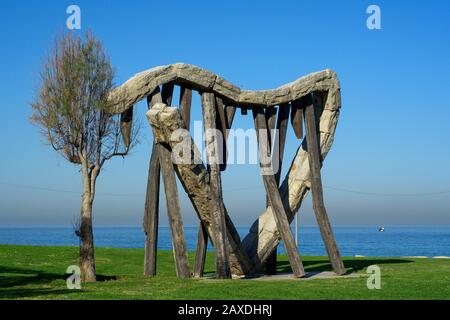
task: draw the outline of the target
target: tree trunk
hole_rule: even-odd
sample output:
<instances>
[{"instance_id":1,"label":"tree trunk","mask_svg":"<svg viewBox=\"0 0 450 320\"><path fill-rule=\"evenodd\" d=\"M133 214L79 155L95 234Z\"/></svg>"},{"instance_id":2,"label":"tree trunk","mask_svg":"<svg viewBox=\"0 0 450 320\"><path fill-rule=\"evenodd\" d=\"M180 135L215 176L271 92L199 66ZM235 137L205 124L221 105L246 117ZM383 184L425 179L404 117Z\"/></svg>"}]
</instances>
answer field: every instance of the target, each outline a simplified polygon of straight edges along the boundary
<instances>
[{"instance_id":1,"label":"tree trunk","mask_svg":"<svg viewBox=\"0 0 450 320\"><path fill-rule=\"evenodd\" d=\"M82 201L80 231L80 267L82 280L86 282L96 282L94 251L94 242L92 218L92 213L96 176L87 173L87 170L83 170L83 188Z\"/></svg>"},{"instance_id":2,"label":"tree trunk","mask_svg":"<svg viewBox=\"0 0 450 320\"><path fill-rule=\"evenodd\" d=\"M81 270L82 280L88 282L95 282L96 280L95 266L94 253L94 242L92 222L92 203L88 200L83 202L80 229L80 266Z\"/></svg>"}]
</instances>

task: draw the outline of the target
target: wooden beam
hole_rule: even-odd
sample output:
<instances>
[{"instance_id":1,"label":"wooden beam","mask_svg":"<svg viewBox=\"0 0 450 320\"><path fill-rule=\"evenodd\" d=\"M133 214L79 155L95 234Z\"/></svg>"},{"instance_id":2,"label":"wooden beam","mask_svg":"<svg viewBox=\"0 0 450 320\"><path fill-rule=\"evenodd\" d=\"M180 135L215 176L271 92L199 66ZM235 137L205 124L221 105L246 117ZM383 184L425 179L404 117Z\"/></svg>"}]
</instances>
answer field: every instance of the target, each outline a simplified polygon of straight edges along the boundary
<instances>
[{"instance_id":1,"label":"wooden beam","mask_svg":"<svg viewBox=\"0 0 450 320\"><path fill-rule=\"evenodd\" d=\"M156 275L157 255L158 226L159 212L160 175L160 166L157 146L154 142L153 146L149 168L147 184L146 200L145 204L144 225L145 235L146 235L144 259L144 275L151 276ZM158 161L154 159L158 157Z\"/></svg>"},{"instance_id":2,"label":"wooden beam","mask_svg":"<svg viewBox=\"0 0 450 320\"><path fill-rule=\"evenodd\" d=\"M274 108L267 108L265 111L265 115L268 128L269 146L268 150L269 152L269 157L275 142L275 128L277 117L277 108L273 107ZM267 260L265 266L265 273L268 275L272 275L276 274L277 262L277 249L276 247ZM266 195L266 207L269 207L269 202L268 195ZM274 157L276 156L278 155L274 155Z\"/></svg>"},{"instance_id":3,"label":"wooden beam","mask_svg":"<svg viewBox=\"0 0 450 320\"><path fill-rule=\"evenodd\" d=\"M267 195L268 195L269 201L277 226L277 228L280 233L281 238L285 247L286 251L293 273L295 277L303 277L305 273L302 262L301 262L290 227L286 211L290 209L285 207L281 198L276 180L274 175L263 174L263 180ZM263 137L260 134L260 130L267 130L265 115L260 109L253 109L253 114L255 123L255 127L257 131L258 145L264 145Z\"/></svg>"},{"instance_id":4,"label":"wooden beam","mask_svg":"<svg viewBox=\"0 0 450 320\"><path fill-rule=\"evenodd\" d=\"M314 98L312 94L311 94L307 96L306 95L304 103L306 105L304 113L305 113L306 134L308 157L311 174L310 178L313 203L313 207L317 220L322 238L324 242L333 268L336 274L342 275L346 273L346 271L337 246L328 217L324 203L321 176L321 161L318 126L317 125Z\"/></svg>"},{"instance_id":5,"label":"wooden beam","mask_svg":"<svg viewBox=\"0 0 450 320\"><path fill-rule=\"evenodd\" d=\"M162 176L163 176L165 194L168 217L170 227L172 236L172 240L177 276L181 278L190 278L190 273L187 248L185 241L183 225L177 187L175 174L171 157L171 152L165 145L158 144Z\"/></svg>"},{"instance_id":6,"label":"wooden beam","mask_svg":"<svg viewBox=\"0 0 450 320\"><path fill-rule=\"evenodd\" d=\"M163 84L162 87L161 94L162 102L169 106L172 104L172 100L174 88L174 82L168 82L170 83Z\"/></svg>"},{"instance_id":7,"label":"wooden beam","mask_svg":"<svg viewBox=\"0 0 450 320\"><path fill-rule=\"evenodd\" d=\"M277 173L275 175L276 180L279 185L281 176L282 166L284 155L284 151L286 139L288 125L290 106L291 105L287 103L279 106L279 110L277 119L276 130L277 137L274 145L274 149L273 156L277 156L278 158L277 160L279 164Z\"/></svg>"},{"instance_id":8,"label":"wooden beam","mask_svg":"<svg viewBox=\"0 0 450 320\"><path fill-rule=\"evenodd\" d=\"M290 109L290 104L286 103L279 106L279 108L276 126L276 139L274 143L272 143L274 149L273 154L273 161L278 161L278 170L275 174L275 178L278 186L280 184L280 180L282 168L283 159L284 155L284 149L288 124ZM271 253L266 262L266 274L271 275L276 274L277 254L277 247L275 247L274 251ZM276 156L279 159L275 159Z\"/></svg>"},{"instance_id":9,"label":"wooden beam","mask_svg":"<svg viewBox=\"0 0 450 320\"><path fill-rule=\"evenodd\" d=\"M227 127L226 121L225 106L221 98L216 97L215 105L216 109L216 127L220 132L221 134L218 153L219 165L220 171L225 171L227 163L227 151L226 140L228 128ZM219 147L221 143L221 148Z\"/></svg>"},{"instance_id":10,"label":"wooden beam","mask_svg":"<svg viewBox=\"0 0 450 320\"><path fill-rule=\"evenodd\" d=\"M234 118L236 111L236 106L232 105L228 105L225 107L226 111L226 123L227 129L231 129ZM228 136L228 130L227 132L227 138Z\"/></svg>"},{"instance_id":11,"label":"wooden beam","mask_svg":"<svg viewBox=\"0 0 450 320\"><path fill-rule=\"evenodd\" d=\"M304 138L303 137L303 121L302 117L303 113L302 107L299 102L299 100L297 100L292 102L291 115L291 124L293 128L295 134L298 139Z\"/></svg>"},{"instance_id":12,"label":"wooden beam","mask_svg":"<svg viewBox=\"0 0 450 320\"><path fill-rule=\"evenodd\" d=\"M153 141L152 153L150 159L147 183L146 197L144 213L144 220L143 225L146 237L144 249L144 275L151 276L156 275L157 257L158 224L159 222L159 204L160 182L160 170L159 153L157 144ZM152 108L157 102L162 102L159 86L152 94L147 97L148 109Z\"/></svg>"},{"instance_id":13,"label":"wooden beam","mask_svg":"<svg viewBox=\"0 0 450 320\"><path fill-rule=\"evenodd\" d=\"M131 143L132 128L133 112L133 106L131 106L131 107L122 113L120 117L120 127L123 140L124 144L126 148L130 148L129 147Z\"/></svg>"},{"instance_id":14,"label":"wooden beam","mask_svg":"<svg viewBox=\"0 0 450 320\"><path fill-rule=\"evenodd\" d=\"M211 193L211 197L213 208L214 225L216 229L215 250L216 274L217 278L231 278L231 273L229 263L227 248L227 236L225 217L225 213L222 196L222 190L219 166L218 163L218 138L215 133L216 125L216 117L215 98L213 93L204 92L202 95L202 108L204 121L206 156L207 157L210 176Z\"/></svg>"},{"instance_id":15,"label":"wooden beam","mask_svg":"<svg viewBox=\"0 0 450 320\"><path fill-rule=\"evenodd\" d=\"M194 277L199 278L203 277L204 273L204 269L206 257L207 248L208 240L208 236L207 229L204 227L202 222L201 221L198 230L197 244L193 275Z\"/></svg>"},{"instance_id":16,"label":"wooden beam","mask_svg":"<svg viewBox=\"0 0 450 320\"><path fill-rule=\"evenodd\" d=\"M265 111L265 115L268 129L269 143L269 147L268 151L271 152L273 144L275 141L275 128L277 116L277 110L276 106L271 108L267 108Z\"/></svg>"},{"instance_id":17,"label":"wooden beam","mask_svg":"<svg viewBox=\"0 0 450 320\"><path fill-rule=\"evenodd\" d=\"M192 90L184 87L180 87L180 110L187 130L191 129L190 128L190 116L192 101Z\"/></svg>"}]
</instances>

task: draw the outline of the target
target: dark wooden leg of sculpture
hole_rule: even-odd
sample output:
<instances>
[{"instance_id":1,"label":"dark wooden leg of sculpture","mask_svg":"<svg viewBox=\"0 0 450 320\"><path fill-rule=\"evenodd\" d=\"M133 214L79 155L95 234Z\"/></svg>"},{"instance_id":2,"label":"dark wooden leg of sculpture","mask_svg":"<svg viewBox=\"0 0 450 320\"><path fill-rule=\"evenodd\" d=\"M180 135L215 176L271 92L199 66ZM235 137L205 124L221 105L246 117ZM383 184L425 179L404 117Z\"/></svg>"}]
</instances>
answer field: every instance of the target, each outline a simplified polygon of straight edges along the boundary
<instances>
[{"instance_id":1,"label":"dark wooden leg of sculpture","mask_svg":"<svg viewBox=\"0 0 450 320\"><path fill-rule=\"evenodd\" d=\"M278 161L278 169L275 174L275 178L278 186L280 183L281 175L285 144L288 125L290 108L290 103L279 105L279 109L276 124L276 140L272 144L274 149L273 152L273 157L279 157L273 161ZM266 262L266 274L271 275L276 274L277 254L277 246L269 257Z\"/></svg>"},{"instance_id":2,"label":"dark wooden leg of sculpture","mask_svg":"<svg viewBox=\"0 0 450 320\"><path fill-rule=\"evenodd\" d=\"M262 174L264 184L279 232L283 241L289 261L295 277L303 277L305 273L302 262L301 262L290 227L286 212L287 208L283 204L275 177L273 174ZM253 109L254 114L255 126L257 131L258 143L260 147L268 142L261 141L264 137L260 135L261 131L267 130L266 122L264 113L259 109Z\"/></svg>"},{"instance_id":3,"label":"dark wooden leg of sculpture","mask_svg":"<svg viewBox=\"0 0 450 320\"><path fill-rule=\"evenodd\" d=\"M144 221L143 225L146 237L145 243L144 260L144 275L151 276L156 275L157 253L158 226L159 212L160 175L160 166L158 148L155 142L153 142L152 152L149 167L146 196L144 215ZM152 94L147 97L148 108L151 108L155 103L162 102L161 95L158 87Z\"/></svg>"},{"instance_id":4,"label":"dark wooden leg of sculpture","mask_svg":"<svg viewBox=\"0 0 450 320\"><path fill-rule=\"evenodd\" d=\"M274 147L275 141L275 131L274 131L276 123L277 115L277 111L275 107L274 108L266 109L265 114L268 128L269 142L270 148L268 148L269 153ZM265 273L268 275L275 275L277 266L277 246L267 260L265 266ZM266 206L269 207L269 200L266 194ZM276 156L274 153L274 157Z\"/></svg>"},{"instance_id":5,"label":"dark wooden leg of sculpture","mask_svg":"<svg viewBox=\"0 0 450 320\"><path fill-rule=\"evenodd\" d=\"M171 229L172 237L177 276L181 278L190 278L190 272L187 249L184 236L183 225L179 203L178 192L176 182L176 178L171 157L171 151L162 145L158 145L159 149L160 162L164 185L169 224Z\"/></svg>"},{"instance_id":6,"label":"dark wooden leg of sculpture","mask_svg":"<svg viewBox=\"0 0 450 320\"><path fill-rule=\"evenodd\" d=\"M213 204L213 209L214 225L216 229L216 237L214 240L215 249L216 275L218 279L231 278L231 274L228 257L227 246L227 233L222 195L222 191L220 173L218 161L218 137L215 133L216 125L216 119L215 98L213 93L204 92L202 95L202 106L204 121L205 139L206 153L210 177L211 193L211 197Z\"/></svg>"},{"instance_id":7,"label":"dark wooden leg of sculpture","mask_svg":"<svg viewBox=\"0 0 450 320\"><path fill-rule=\"evenodd\" d=\"M206 257L207 248L208 240L208 234L206 229L203 225L201 221L198 229L198 233L196 253L194 265L193 277L199 278L203 277L204 273L204 269Z\"/></svg>"},{"instance_id":8,"label":"dark wooden leg of sculpture","mask_svg":"<svg viewBox=\"0 0 450 320\"><path fill-rule=\"evenodd\" d=\"M157 251L158 227L159 205L160 179L160 168L159 157L157 153L157 148L156 144L153 144L152 152L149 169L145 207L144 224L144 228L146 236L145 247L144 270L144 275L152 276L156 275Z\"/></svg>"},{"instance_id":9,"label":"dark wooden leg of sculpture","mask_svg":"<svg viewBox=\"0 0 450 320\"><path fill-rule=\"evenodd\" d=\"M322 237L326 247L334 272L339 275L345 274L346 271L337 246L331 227L324 203L321 176L321 161L319 139L318 140L319 134L317 126L313 94L306 96L307 101L305 103L305 116L306 134L309 162L311 174L311 188L313 203L313 207Z\"/></svg>"}]
</instances>

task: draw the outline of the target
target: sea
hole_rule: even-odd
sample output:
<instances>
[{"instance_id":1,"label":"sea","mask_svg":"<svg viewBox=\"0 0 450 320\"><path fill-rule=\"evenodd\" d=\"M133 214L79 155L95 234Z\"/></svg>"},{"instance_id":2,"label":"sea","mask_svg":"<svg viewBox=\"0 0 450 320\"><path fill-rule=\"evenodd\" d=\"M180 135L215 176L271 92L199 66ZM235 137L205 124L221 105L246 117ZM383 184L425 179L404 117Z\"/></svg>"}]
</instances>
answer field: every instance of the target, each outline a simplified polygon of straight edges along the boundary
<instances>
[{"instance_id":1,"label":"sea","mask_svg":"<svg viewBox=\"0 0 450 320\"><path fill-rule=\"evenodd\" d=\"M450 225L402 226L384 226L384 232L379 232L379 226L352 226L334 226L333 229L339 249L344 256L398 257L407 256L450 256ZM32 245L37 246L76 246L80 243L72 227L40 226L42 227L0 227L0 244ZM94 231L95 247L136 248L144 248L144 234L140 226L95 226ZM322 256L326 254L318 226L300 226L297 239L300 255L307 255ZM159 227L158 248L168 250L172 249L170 227ZM184 229L188 250L195 250L198 231L198 226L186 226ZM237 229L242 238L248 233L249 226L238 226ZM281 243L278 253L285 253ZM209 250L213 249L209 245Z\"/></svg>"}]
</instances>

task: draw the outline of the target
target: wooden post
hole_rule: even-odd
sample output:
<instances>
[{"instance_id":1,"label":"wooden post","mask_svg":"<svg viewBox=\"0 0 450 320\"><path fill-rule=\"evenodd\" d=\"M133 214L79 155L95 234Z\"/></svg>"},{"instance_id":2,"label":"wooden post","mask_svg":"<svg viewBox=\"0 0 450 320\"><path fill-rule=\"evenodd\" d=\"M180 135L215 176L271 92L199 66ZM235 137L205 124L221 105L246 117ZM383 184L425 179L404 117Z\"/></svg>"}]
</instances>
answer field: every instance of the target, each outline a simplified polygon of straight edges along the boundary
<instances>
[{"instance_id":1,"label":"wooden post","mask_svg":"<svg viewBox=\"0 0 450 320\"><path fill-rule=\"evenodd\" d=\"M221 98L216 97L215 105L216 109L216 128L220 131L221 135L220 139L221 147L218 151L217 157L219 161L219 165L220 171L225 171L227 163L227 154L226 139L227 135L226 133L228 130L226 122L225 106Z\"/></svg>"},{"instance_id":2,"label":"wooden post","mask_svg":"<svg viewBox=\"0 0 450 320\"><path fill-rule=\"evenodd\" d=\"M230 129L231 129L235 114L236 110L236 106L230 105L232 106L228 105L225 107L226 111L226 121L227 129ZM227 131L227 138L228 136L228 130Z\"/></svg>"},{"instance_id":3,"label":"wooden post","mask_svg":"<svg viewBox=\"0 0 450 320\"><path fill-rule=\"evenodd\" d=\"M180 91L180 111L184 121L187 130L191 129L190 128L190 115L192 100L192 90L181 86Z\"/></svg>"},{"instance_id":4,"label":"wooden post","mask_svg":"<svg viewBox=\"0 0 450 320\"><path fill-rule=\"evenodd\" d=\"M275 174L275 178L278 186L280 183L280 179L281 175L285 144L288 125L290 107L289 103L279 105L278 115L276 125L276 133L277 137L274 143L272 143L274 149L273 152L273 157L278 157L278 170ZM266 274L271 275L276 274L277 254L277 246L269 257L266 262Z\"/></svg>"},{"instance_id":5,"label":"wooden post","mask_svg":"<svg viewBox=\"0 0 450 320\"><path fill-rule=\"evenodd\" d=\"M283 241L289 261L295 277L303 277L305 273L302 262L301 262L290 227L286 212L289 209L284 206L281 198L276 180L274 175L262 174L264 184L279 232ZM258 143L260 146L265 144L260 135L260 130L267 130L266 121L263 111L260 109L253 109L253 114L255 122L255 127L257 131Z\"/></svg>"},{"instance_id":6,"label":"wooden post","mask_svg":"<svg viewBox=\"0 0 450 320\"><path fill-rule=\"evenodd\" d=\"M132 130L133 110L133 106L129 108L121 114L120 123L120 127L124 144L126 148L130 148L129 147L131 143Z\"/></svg>"},{"instance_id":7,"label":"wooden post","mask_svg":"<svg viewBox=\"0 0 450 320\"><path fill-rule=\"evenodd\" d=\"M144 259L144 275L151 276L156 275L157 253L158 228L159 208L160 178L160 167L157 144L153 144L148 176L144 220L144 228L146 236Z\"/></svg>"},{"instance_id":8,"label":"wooden post","mask_svg":"<svg viewBox=\"0 0 450 320\"><path fill-rule=\"evenodd\" d=\"M173 245L177 276L181 278L190 278L190 273L188 255L184 234L183 223L179 204L179 200L175 174L171 157L171 151L166 146L158 144L162 176L163 176L164 186L169 223L172 235L172 243Z\"/></svg>"},{"instance_id":9,"label":"wooden post","mask_svg":"<svg viewBox=\"0 0 450 320\"><path fill-rule=\"evenodd\" d=\"M204 92L202 95L202 106L204 121L205 139L206 153L210 175L211 194L211 198L213 205L213 209L214 225L216 229L216 238L214 242L215 248L215 252L216 272L217 278L231 278L231 274L228 257L227 246L227 234L225 218L225 213L222 196L222 191L219 166L217 162L218 158L217 136L214 132L216 128L216 118L215 99L213 93Z\"/></svg>"},{"instance_id":10,"label":"wooden post","mask_svg":"<svg viewBox=\"0 0 450 320\"><path fill-rule=\"evenodd\" d=\"M144 253L144 275L151 276L156 275L157 255L158 226L159 214L160 172L159 152L157 144L153 140L152 152L149 167L144 215L144 222L143 224L146 237ZM149 110L155 103L162 102L159 86L152 94L147 97L147 101Z\"/></svg>"},{"instance_id":11,"label":"wooden post","mask_svg":"<svg viewBox=\"0 0 450 320\"><path fill-rule=\"evenodd\" d=\"M204 273L204 269L206 257L207 248L208 240L208 235L207 230L203 225L201 221L198 229L198 233L196 253L195 259L193 276L197 278L199 278L203 277Z\"/></svg>"},{"instance_id":12,"label":"wooden post","mask_svg":"<svg viewBox=\"0 0 450 320\"><path fill-rule=\"evenodd\" d=\"M303 136L303 119L302 115L303 115L302 111L302 107L299 102L299 100L296 100L292 102L291 113L291 124L293 128L295 134L298 139L301 139Z\"/></svg>"},{"instance_id":13,"label":"wooden post","mask_svg":"<svg viewBox=\"0 0 450 320\"><path fill-rule=\"evenodd\" d=\"M265 111L265 115L267 123L268 129L269 145L268 152L271 152L275 142L275 128L277 116L277 110L274 106L273 108L267 108ZM265 268L265 273L268 275L275 275L277 266L277 249L276 247L272 253L266 261ZM268 195L266 195L266 207L269 207L269 202Z\"/></svg>"},{"instance_id":14,"label":"wooden post","mask_svg":"<svg viewBox=\"0 0 450 320\"><path fill-rule=\"evenodd\" d=\"M310 175L311 188L313 203L313 207L317 220L322 238L324 242L333 268L336 274L342 275L346 273L344 265L332 231L324 203L321 176L321 160L318 129L316 123L316 118L314 102L314 98L312 93L304 98L305 110L305 114L306 134L308 154L311 176Z\"/></svg>"}]
</instances>

